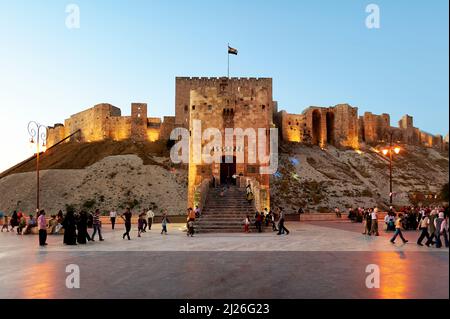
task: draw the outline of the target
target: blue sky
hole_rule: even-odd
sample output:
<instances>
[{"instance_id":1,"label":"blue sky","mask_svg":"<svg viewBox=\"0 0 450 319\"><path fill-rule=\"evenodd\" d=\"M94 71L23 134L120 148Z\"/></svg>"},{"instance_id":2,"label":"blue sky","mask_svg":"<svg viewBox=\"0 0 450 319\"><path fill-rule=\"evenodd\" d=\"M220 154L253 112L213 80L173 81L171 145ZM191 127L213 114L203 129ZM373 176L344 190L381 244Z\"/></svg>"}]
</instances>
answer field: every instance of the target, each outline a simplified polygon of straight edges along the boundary
<instances>
[{"instance_id":1,"label":"blue sky","mask_svg":"<svg viewBox=\"0 0 450 319\"><path fill-rule=\"evenodd\" d=\"M0 0L0 146L9 151L0 155L0 171L30 155L26 126L30 119L49 125L61 122L70 115L100 102L108 102L121 108L124 115L130 114L130 102L147 102L150 116L174 115L174 85L176 76L225 76L227 69L226 42L239 49L239 56L231 56L231 76L272 77L274 81L274 99L279 101L279 108L297 114L310 105L328 106L347 102L359 108L359 112L390 113L392 124L396 124L400 117L407 113L414 116L415 126L432 133L448 134L449 80L448 1L364 1L352 0L304 1L241 0L213 1L209 0L169 1L118 1ZM365 27L366 7L371 2L380 7L381 29L369 29ZM72 2L80 7L80 29L68 29L65 24L67 14L64 9Z\"/></svg>"}]
</instances>

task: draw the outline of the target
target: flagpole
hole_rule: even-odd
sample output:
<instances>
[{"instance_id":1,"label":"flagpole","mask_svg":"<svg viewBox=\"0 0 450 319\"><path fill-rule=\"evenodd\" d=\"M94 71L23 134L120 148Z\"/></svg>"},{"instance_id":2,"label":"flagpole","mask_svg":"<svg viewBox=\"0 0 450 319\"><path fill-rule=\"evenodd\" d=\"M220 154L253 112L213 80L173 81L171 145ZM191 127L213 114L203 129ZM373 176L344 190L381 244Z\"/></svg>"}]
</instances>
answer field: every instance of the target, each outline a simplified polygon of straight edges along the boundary
<instances>
[{"instance_id":1,"label":"flagpole","mask_svg":"<svg viewBox=\"0 0 450 319\"><path fill-rule=\"evenodd\" d=\"M228 80L230 76L229 73L230 73L229 71L230 67L230 63L229 60L230 62L229 55L230 57L229 50L229 44L228 42L227 51L228 63L227 74Z\"/></svg>"}]
</instances>

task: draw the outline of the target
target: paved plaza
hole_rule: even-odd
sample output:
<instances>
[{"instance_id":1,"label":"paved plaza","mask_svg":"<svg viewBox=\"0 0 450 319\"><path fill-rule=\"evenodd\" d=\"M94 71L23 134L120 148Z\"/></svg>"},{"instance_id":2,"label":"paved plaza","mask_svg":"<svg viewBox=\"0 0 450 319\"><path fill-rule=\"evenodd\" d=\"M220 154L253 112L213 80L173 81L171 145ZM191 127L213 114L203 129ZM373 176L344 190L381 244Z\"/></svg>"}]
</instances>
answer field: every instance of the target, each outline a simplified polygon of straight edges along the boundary
<instances>
[{"instance_id":1,"label":"paved plaza","mask_svg":"<svg viewBox=\"0 0 450 319\"><path fill-rule=\"evenodd\" d=\"M36 235L18 236L13 233L0 233L0 298L449 298L449 264L448 249L420 247L415 244L419 233L414 231L405 232L405 237L411 241L405 245L400 240L394 245L389 242L390 233L381 232L379 237L370 237L361 235L362 225L343 222L291 222L286 225L291 231L290 235L278 236L272 232L244 234L200 234L188 239L181 224L170 224L168 236L160 235L160 225L156 225L148 232L137 238L137 231L133 230L131 241L122 239L122 225L112 232L107 224L103 228L105 241L75 246L63 246L63 236L48 236L48 247L39 248ZM66 287L66 266L76 264L80 270L80 289L70 289ZM369 289L366 285L366 267L373 264L380 268L380 287Z\"/></svg>"}]
</instances>

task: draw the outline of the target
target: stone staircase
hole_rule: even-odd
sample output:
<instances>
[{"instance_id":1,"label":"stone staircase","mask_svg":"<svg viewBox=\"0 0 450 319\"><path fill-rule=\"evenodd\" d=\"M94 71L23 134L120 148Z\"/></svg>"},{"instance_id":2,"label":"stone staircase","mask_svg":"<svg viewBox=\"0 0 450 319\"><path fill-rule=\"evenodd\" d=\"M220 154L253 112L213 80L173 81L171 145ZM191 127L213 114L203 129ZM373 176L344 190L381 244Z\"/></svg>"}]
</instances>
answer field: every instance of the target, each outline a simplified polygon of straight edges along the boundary
<instances>
[{"instance_id":1,"label":"stone staircase","mask_svg":"<svg viewBox=\"0 0 450 319\"><path fill-rule=\"evenodd\" d=\"M243 222L248 213L252 221L255 213L255 210L252 203L247 203L245 189L242 189L235 186L231 186L226 188L223 196L220 195L222 188L217 188L209 190L201 217L196 220L195 227L195 231L199 233L209 233L214 232L218 233L239 232L243 232L244 227ZM250 225L250 229L254 229L254 225Z\"/></svg>"}]
</instances>

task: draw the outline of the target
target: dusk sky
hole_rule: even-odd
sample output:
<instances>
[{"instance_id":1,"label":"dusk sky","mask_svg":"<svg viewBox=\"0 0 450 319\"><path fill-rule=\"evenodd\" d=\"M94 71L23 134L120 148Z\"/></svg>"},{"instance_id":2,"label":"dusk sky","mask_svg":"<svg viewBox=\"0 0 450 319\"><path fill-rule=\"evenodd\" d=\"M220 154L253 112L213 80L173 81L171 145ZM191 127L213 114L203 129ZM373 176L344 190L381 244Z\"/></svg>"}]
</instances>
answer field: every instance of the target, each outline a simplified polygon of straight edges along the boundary
<instances>
[{"instance_id":1,"label":"dusk sky","mask_svg":"<svg viewBox=\"0 0 450 319\"><path fill-rule=\"evenodd\" d=\"M358 107L360 116L366 111L391 114L391 125L397 126L397 122L404 113L414 116L414 125L429 133L446 135L449 130L449 33L448 1L365 1L351 0L310 1L232 0L222 1L200 0L178 1L58 1L0 0L0 143L3 152L0 158L0 172L32 154L28 141L27 122L34 120L46 125L61 123L72 114L104 102L120 107L123 115L129 115L131 102L149 103L149 116L174 115L175 76L227 76L227 43L239 50L239 54L231 57L231 77L273 77L273 98L279 102L279 108L297 114L310 105L327 106L343 103ZM366 5L376 3L380 9L380 29L366 28ZM70 29L66 27L66 6L72 2L80 8L80 28Z\"/></svg>"}]
</instances>

